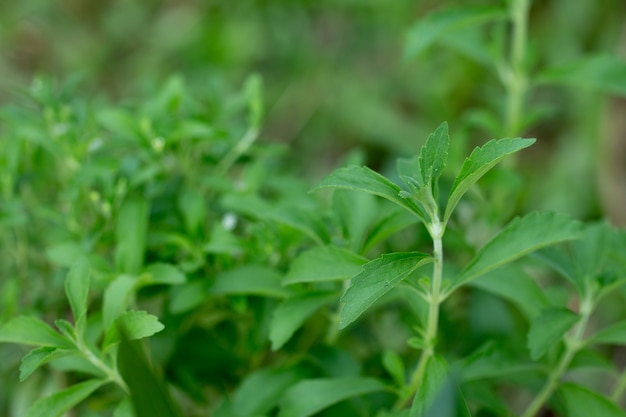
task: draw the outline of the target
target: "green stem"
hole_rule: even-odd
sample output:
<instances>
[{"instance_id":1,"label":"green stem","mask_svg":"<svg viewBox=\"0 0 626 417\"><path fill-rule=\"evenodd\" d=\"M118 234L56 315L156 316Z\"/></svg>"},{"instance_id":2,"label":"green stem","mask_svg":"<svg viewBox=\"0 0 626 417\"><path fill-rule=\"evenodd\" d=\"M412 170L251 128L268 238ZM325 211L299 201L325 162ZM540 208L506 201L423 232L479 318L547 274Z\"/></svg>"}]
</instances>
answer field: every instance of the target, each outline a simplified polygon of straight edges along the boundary
<instances>
[{"instance_id":1,"label":"green stem","mask_svg":"<svg viewBox=\"0 0 626 417\"><path fill-rule=\"evenodd\" d=\"M558 386L560 379L569 366L575 354L584 346L583 339L584 332L590 316L593 310L593 299L590 291L581 304L581 318L574 331L573 335L565 340L566 350L558 364L549 375L546 382L541 390L524 412L520 417L534 417L549 399Z\"/></svg>"},{"instance_id":2,"label":"green stem","mask_svg":"<svg viewBox=\"0 0 626 417\"><path fill-rule=\"evenodd\" d=\"M507 100L505 122L505 135L509 137L513 137L519 134L520 122L522 116L524 100L527 87L526 73L524 67L524 59L526 54L528 31L528 19L531 0L511 0L510 16L512 23L512 34L510 44L510 49L509 68L503 81L507 92Z\"/></svg>"},{"instance_id":3,"label":"green stem","mask_svg":"<svg viewBox=\"0 0 626 417\"><path fill-rule=\"evenodd\" d=\"M129 394L129 389L125 382L117 371L109 366L97 356L82 342L77 342L76 346L83 356L86 359L93 365L107 376L108 379L118 385L125 393Z\"/></svg>"},{"instance_id":4,"label":"green stem","mask_svg":"<svg viewBox=\"0 0 626 417\"><path fill-rule=\"evenodd\" d=\"M427 365L429 361L434 355L437 335L439 316L439 306L442 301L442 281L443 259L442 237L444 232L444 227L435 213L433 222L429 228L429 231L433 240L433 275L431 283L431 289L428 300L429 306L426 330L423 335L424 339L424 348L421 353L417 367L411 378L410 382L407 388L395 405L395 409L401 409L406 405L419 389L424 377Z\"/></svg>"}]
</instances>

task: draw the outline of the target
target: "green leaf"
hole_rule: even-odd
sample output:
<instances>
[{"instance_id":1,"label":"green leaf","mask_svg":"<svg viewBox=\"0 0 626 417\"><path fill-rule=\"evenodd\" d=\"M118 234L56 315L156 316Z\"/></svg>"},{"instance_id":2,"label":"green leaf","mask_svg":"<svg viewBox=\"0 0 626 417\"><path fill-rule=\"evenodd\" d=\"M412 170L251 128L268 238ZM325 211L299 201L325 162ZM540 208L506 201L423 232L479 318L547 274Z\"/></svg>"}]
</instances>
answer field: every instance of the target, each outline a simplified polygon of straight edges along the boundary
<instances>
[{"instance_id":1,"label":"green leaf","mask_svg":"<svg viewBox=\"0 0 626 417\"><path fill-rule=\"evenodd\" d=\"M566 332L579 320L579 316L566 308L554 307L543 309L539 316L535 318L532 323L527 338L527 345L530 351L531 358L534 360L540 359L549 349L559 342Z\"/></svg>"},{"instance_id":2,"label":"green leaf","mask_svg":"<svg viewBox=\"0 0 626 417\"><path fill-rule=\"evenodd\" d=\"M63 350L52 347L40 347L32 350L21 359L21 363L19 368L20 372L19 380L22 382L27 378L37 369L41 366L55 359L73 354L74 352L70 350Z\"/></svg>"},{"instance_id":3,"label":"green leaf","mask_svg":"<svg viewBox=\"0 0 626 417\"><path fill-rule=\"evenodd\" d=\"M574 263L576 264L581 280L593 280L599 275L603 268L608 254L611 247L610 240L613 229L606 221L589 225L586 225L581 239L574 241L570 243L572 250L571 256Z\"/></svg>"},{"instance_id":4,"label":"green leaf","mask_svg":"<svg viewBox=\"0 0 626 417\"><path fill-rule=\"evenodd\" d=\"M101 386L108 382L104 380L92 379L76 384L55 393L50 396L37 401L27 410L26 417L59 417L85 399Z\"/></svg>"},{"instance_id":5,"label":"green leaf","mask_svg":"<svg viewBox=\"0 0 626 417\"><path fill-rule=\"evenodd\" d=\"M444 121L428 138L425 144L421 149L419 160L422 182L423 185L431 186L435 183L442 173L446 163L447 159L449 143L448 124Z\"/></svg>"},{"instance_id":6,"label":"green leaf","mask_svg":"<svg viewBox=\"0 0 626 417\"><path fill-rule=\"evenodd\" d=\"M275 309L270 326L270 338L272 345L272 350L276 350L280 348L290 339L293 334L304 322L309 317L323 306L337 299L337 294L333 292L308 292L290 298L285 301Z\"/></svg>"},{"instance_id":7,"label":"green leaf","mask_svg":"<svg viewBox=\"0 0 626 417\"><path fill-rule=\"evenodd\" d=\"M186 282L186 276L176 267L172 265L163 263L155 263L149 265L145 270L141 277L141 281L143 285L163 284L170 285L177 285Z\"/></svg>"},{"instance_id":8,"label":"green leaf","mask_svg":"<svg viewBox=\"0 0 626 417\"><path fill-rule=\"evenodd\" d=\"M284 298L289 295L289 291L282 287L281 283L282 279L282 275L274 269L256 265L246 265L225 272L217 276L214 284L211 290L211 294L246 295L254 295L278 298Z\"/></svg>"},{"instance_id":9,"label":"green leaf","mask_svg":"<svg viewBox=\"0 0 626 417\"><path fill-rule=\"evenodd\" d=\"M594 344L601 344L622 345L626 346L626 321L622 321L612 325L601 330L592 337L589 341L589 343Z\"/></svg>"},{"instance_id":10,"label":"green leaf","mask_svg":"<svg viewBox=\"0 0 626 417\"><path fill-rule=\"evenodd\" d=\"M346 399L357 396L379 391L385 391L386 387L379 381L371 378L355 377L343 377L345 378L321 379L313 379L301 381L289 389L285 394L281 403L280 410L278 417L308 417L334 404Z\"/></svg>"},{"instance_id":11,"label":"green leaf","mask_svg":"<svg viewBox=\"0 0 626 417\"><path fill-rule=\"evenodd\" d=\"M303 252L294 259L291 265L290 269L283 282L283 284L337 280L347 279L355 275L360 271L363 264L367 262L367 259L347 250L333 246L318 246Z\"/></svg>"},{"instance_id":12,"label":"green leaf","mask_svg":"<svg viewBox=\"0 0 626 417\"><path fill-rule=\"evenodd\" d=\"M414 24L409 31L404 53L405 59L412 58L420 54L446 34L465 27L506 19L508 14L501 7L493 6L464 6L466 7L448 8L432 13Z\"/></svg>"},{"instance_id":13,"label":"green leaf","mask_svg":"<svg viewBox=\"0 0 626 417\"><path fill-rule=\"evenodd\" d=\"M276 406L284 395L285 391L298 382L303 376L301 371L295 367L287 367L285 368L272 368L259 370L252 373L247 376L236 391L233 396L231 409L235 417L259 416L269 412L272 408Z\"/></svg>"},{"instance_id":14,"label":"green leaf","mask_svg":"<svg viewBox=\"0 0 626 417\"><path fill-rule=\"evenodd\" d=\"M113 417L135 417L132 404L130 397L127 396L122 400L116 408L113 414Z\"/></svg>"},{"instance_id":15,"label":"green leaf","mask_svg":"<svg viewBox=\"0 0 626 417\"><path fill-rule=\"evenodd\" d=\"M107 347L120 341L120 328L124 331L129 340L136 340L149 337L163 330L165 326L158 320L158 317L149 314L145 311L127 311L116 319L117 326L111 326L107 332L103 344L103 350Z\"/></svg>"},{"instance_id":16,"label":"green leaf","mask_svg":"<svg viewBox=\"0 0 626 417\"><path fill-rule=\"evenodd\" d=\"M352 278L352 283L341 299L343 305L340 314L340 328L344 328L354 321L378 299L388 292L419 267L433 260L429 255L417 252L404 252L398 253L386 254L364 265L362 272Z\"/></svg>"},{"instance_id":17,"label":"green leaf","mask_svg":"<svg viewBox=\"0 0 626 417\"><path fill-rule=\"evenodd\" d=\"M393 379L398 387L404 387L406 384L405 376L406 370L401 356L395 351L388 350L384 352L382 362L383 366L385 369Z\"/></svg>"},{"instance_id":18,"label":"green leaf","mask_svg":"<svg viewBox=\"0 0 626 417\"><path fill-rule=\"evenodd\" d=\"M626 61L614 55L591 55L577 61L545 70L538 78L538 82L546 84L563 84L573 86L577 88L584 87L600 92L613 94L622 96L626 96Z\"/></svg>"},{"instance_id":19,"label":"green leaf","mask_svg":"<svg viewBox=\"0 0 626 417\"><path fill-rule=\"evenodd\" d=\"M534 279L518 268L506 266L487 273L472 281L470 285L499 296L506 299L515 304L520 308L527 318L531 319L538 315L541 310L548 306L548 301L543 292Z\"/></svg>"},{"instance_id":20,"label":"green leaf","mask_svg":"<svg viewBox=\"0 0 626 417\"><path fill-rule=\"evenodd\" d=\"M118 271L122 273L137 274L143 266L150 207L147 199L143 198L132 198L125 201L120 209L117 220L116 227L116 237L117 245L115 253L115 261Z\"/></svg>"},{"instance_id":21,"label":"green leaf","mask_svg":"<svg viewBox=\"0 0 626 417\"><path fill-rule=\"evenodd\" d=\"M113 281L109 285L104 292L102 309L103 323L105 331L109 329L113 323L125 310L130 301L137 283L137 277L130 275L120 275Z\"/></svg>"},{"instance_id":22,"label":"green leaf","mask_svg":"<svg viewBox=\"0 0 626 417\"><path fill-rule=\"evenodd\" d=\"M580 222L573 220L564 214L547 212L535 212L521 218L517 218L512 221L498 234L489 241L478 253L456 280L455 285L459 286L488 272L538 249L550 245L564 241L579 238L582 226Z\"/></svg>"},{"instance_id":23,"label":"green leaf","mask_svg":"<svg viewBox=\"0 0 626 417\"><path fill-rule=\"evenodd\" d=\"M400 197L401 188L383 176L372 170L366 167L352 166L338 169L324 179L313 191L324 188L338 188L352 190L357 190L382 197L417 215L423 221L425 217L421 209L411 200Z\"/></svg>"},{"instance_id":24,"label":"green leaf","mask_svg":"<svg viewBox=\"0 0 626 417\"><path fill-rule=\"evenodd\" d=\"M482 177L487 172L503 159L507 156L532 145L536 139L529 139L515 138L509 139L492 140L480 147L475 148L470 155L465 161L451 188L444 215L444 224L447 222L459 201L466 191Z\"/></svg>"},{"instance_id":25,"label":"green leaf","mask_svg":"<svg viewBox=\"0 0 626 417\"><path fill-rule=\"evenodd\" d=\"M566 383L559 386L558 394L562 399L565 405L566 413L567 417L587 417L591 416L614 417L626 417L626 412L621 407L605 397L584 387L570 383Z\"/></svg>"},{"instance_id":26,"label":"green leaf","mask_svg":"<svg viewBox=\"0 0 626 417\"><path fill-rule=\"evenodd\" d=\"M87 304L90 285L90 267L86 258L81 258L73 264L66 277L65 284L65 290L76 324L80 320L78 319L85 316L87 311Z\"/></svg>"},{"instance_id":27,"label":"green leaf","mask_svg":"<svg viewBox=\"0 0 626 417\"><path fill-rule=\"evenodd\" d=\"M455 416L454 411L455 398L447 398L448 396L444 389L449 378L448 373L448 366L444 359L438 356L434 356L429 358L422 382L413 400L410 417L420 417L433 416L448 417ZM434 408L441 414L433 414Z\"/></svg>"},{"instance_id":28,"label":"green leaf","mask_svg":"<svg viewBox=\"0 0 626 417\"><path fill-rule=\"evenodd\" d=\"M177 405L173 401L167 388L162 380L152 370L144 353L137 342L131 342L122 332L118 353L118 367L120 373L128 387L133 404L133 408L137 417L182 417Z\"/></svg>"},{"instance_id":29,"label":"green leaf","mask_svg":"<svg viewBox=\"0 0 626 417\"><path fill-rule=\"evenodd\" d=\"M65 348L70 349L74 347L73 343L52 329L48 324L37 318L28 316L20 316L11 320L0 328L0 342L13 343L29 345Z\"/></svg>"}]
</instances>

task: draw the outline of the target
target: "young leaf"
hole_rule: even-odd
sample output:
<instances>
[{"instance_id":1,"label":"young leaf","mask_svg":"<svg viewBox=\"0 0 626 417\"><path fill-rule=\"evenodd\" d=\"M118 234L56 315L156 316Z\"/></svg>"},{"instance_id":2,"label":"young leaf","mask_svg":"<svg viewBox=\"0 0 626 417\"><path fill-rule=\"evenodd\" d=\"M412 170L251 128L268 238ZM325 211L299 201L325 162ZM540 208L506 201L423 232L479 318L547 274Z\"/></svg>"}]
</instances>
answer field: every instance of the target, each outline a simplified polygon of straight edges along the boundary
<instances>
[{"instance_id":1,"label":"young leaf","mask_svg":"<svg viewBox=\"0 0 626 417\"><path fill-rule=\"evenodd\" d=\"M318 246L304 252L297 256L293 261L290 269L282 284L287 284L347 279L355 275L360 271L363 264L367 262L367 259L347 250L333 246Z\"/></svg>"},{"instance_id":2,"label":"young leaf","mask_svg":"<svg viewBox=\"0 0 626 417\"><path fill-rule=\"evenodd\" d=\"M530 351L531 359L538 360L547 352L549 348L555 345L563 336L578 320L579 316L568 309L556 307L551 307L543 310L540 314L532 323L527 338L527 345Z\"/></svg>"},{"instance_id":3,"label":"young leaf","mask_svg":"<svg viewBox=\"0 0 626 417\"><path fill-rule=\"evenodd\" d=\"M101 386L108 382L104 380L95 379L91 379L86 381L76 384L55 393L50 396L35 402L26 412L26 417L59 417L85 399Z\"/></svg>"},{"instance_id":4,"label":"young leaf","mask_svg":"<svg viewBox=\"0 0 626 417\"><path fill-rule=\"evenodd\" d=\"M123 204L118 215L116 231L117 248L115 254L115 262L119 272L124 273L137 274L143 265L150 206L148 200L144 198L127 199Z\"/></svg>"},{"instance_id":5,"label":"young leaf","mask_svg":"<svg viewBox=\"0 0 626 417\"><path fill-rule=\"evenodd\" d=\"M48 324L37 318L26 316L20 316L11 320L0 328L0 342L15 343L20 344L40 346L54 347L70 349L74 347L73 343L52 329Z\"/></svg>"},{"instance_id":6,"label":"young leaf","mask_svg":"<svg viewBox=\"0 0 626 417\"><path fill-rule=\"evenodd\" d=\"M606 344L619 345L626 346L626 321L621 321L605 328L601 330L592 337L589 341L589 343L594 344Z\"/></svg>"},{"instance_id":7,"label":"young leaf","mask_svg":"<svg viewBox=\"0 0 626 417\"><path fill-rule=\"evenodd\" d=\"M445 211L443 223L447 223L453 211L461 198L470 187L474 184L487 172L503 159L507 156L532 145L536 139L529 139L515 138L509 139L491 140L481 147L476 147L465 161L451 188Z\"/></svg>"},{"instance_id":8,"label":"young leaf","mask_svg":"<svg viewBox=\"0 0 626 417\"><path fill-rule=\"evenodd\" d=\"M435 12L418 21L410 30L406 44L404 53L405 59L412 58L420 54L444 35L455 30L474 25L479 25L488 22L507 19L507 12L500 7L494 6L466 6L455 8L447 8L441 11Z\"/></svg>"},{"instance_id":9,"label":"young leaf","mask_svg":"<svg viewBox=\"0 0 626 417\"><path fill-rule=\"evenodd\" d=\"M81 258L73 264L67 275L65 282L65 290L75 321L78 322L79 318L85 315L87 310L87 303L90 284L90 267L86 258Z\"/></svg>"},{"instance_id":10,"label":"young leaf","mask_svg":"<svg viewBox=\"0 0 626 417\"><path fill-rule=\"evenodd\" d=\"M421 173L422 182L425 187L427 185L432 186L437 180L442 173L446 163L447 159L449 143L448 124L444 121L428 138L420 153L419 160L419 165Z\"/></svg>"},{"instance_id":11,"label":"young leaf","mask_svg":"<svg viewBox=\"0 0 626 417\"><path fill-rule=\"evenodd\" d=\"M333 292L308 292L290 298L285 301L275 309L270 326L270 338L272 345L272 350L276 350L280 348L290 339L293 334L304 322L310 316L326 304L336 300L337 294Z\"/></svg>"},{"instance_id":12,"label":"young leaf","mask_svg":"<svg viewBox=\"0 0 626 417\"><path fill-rule=\"evenodd\" d=\"M29 376L37 369L41 366L55 359L70 355L75 351L59 349L54 347L40 347L32 350L21 359L21 363L19 368L20 372L19 378L20 382L24 381Z\"/></svg>"},{"instance_id":13,"label":"young leaf","mask_svg":"<svg viewBox=\"0 0 626 417\"><path fill-rule=\"evenodd\" d=\"M477 277L540 248L564 241L579 238L582 224L563 214L547 212L534 212L522 218L517 218L512 221L498 234L489 241L478 253L456 280L455 285L459 286Z\"/></svg>"},{"instance_id":14,"label":"young leaf","mask_svg":"<svg viewBox=\"0 0 626 417\"><path fill-rule=\"evenodd\" d=\"M124 331L129 340L136 340L151 336L163 330L165 326L160 322L156 316L151 315L144 311L126 311L116 321L118 326L111 326L105 336L103 344L103 350L109 346L120 341L120 330Z\"/></svg>"},{"instance_id":15,"label":"young leaf","mask_svg":"<svg viewBox=\"0 0 626 417\"><path fill-rule=\"evenodd\" d=\"M303 377L302 371L295 367L291 366L283 368L272 368L259 370L252 373L247 376L236 391L233 396L231 409L235 417L261 416L269 411L278 404L287 389L294 385Z\"/></svg>"},{"instance_id":16,"label":"young leaf","mask_svg":"<svg viewBox=\"0 0 626 417\"><path fill-rule=\"evenodd\" d=\"M565 405L566 413L567 417L587 417L591 416L614 417L626 417L626 413L621 407L605 397L584 387L570 383L566 383L559 386L558 395L562 398Z\"/></svg>"},{"instance_id":17,"label":"young leaf","mask_svg":"<svg viewBox=\"0 0 626 417\"><path fill-rule=\"evenodd\" d=\"M338 169L324 179L313 191L324 188L338 188L361 191L382 197L404 208L410 212L415 214L423 221L425 217L421 209L414 203L410 200L399 196L401 191L400 187L381 175L366 167L352 166Z\"/></svg>"},{"instance_id":18,"label":"young leaf","mask_svg":"<svg viewBox=\"0 0 626 417\"><path fill-rule=\"evenodd\" d=\"M360 377L343 377L345 378L321 379L316 379L304 380L291 387L285 394L281 403L280 410L278 417L306 417L311 416L324 409L336 403L349 398L374 392L381 391L385 391L386 387L379 381L375 379Z\"/></svg>"},{"instance_id":19,"label":"young leaf","mask_svg":"<svg viewBox=\"0 0 626 417\"><path fill-rule=\"evenodd\" d=\"M364 265L362 272L352 278L352 283L341 299L343 305L341 310L339 327L344 328L354 321L378 299L388 292L419 267L433 260L429 255L417 252L404 252L398 253L386 254Z\"/></svg>"},{"instance_id":20,"label":"young leaf","mask_svg":"<svg viewBox=\"0 0 626 417\"><path fill-rule=\"evenodd\" d=\"M211 294L246 295L256 295L277 298L284 298L288 296L290 292L281 286L282 275L274 269L258 265L245 265L238 268L227 271L217 276L214 284L211 290Z\"/></svg>"}]
</instances>

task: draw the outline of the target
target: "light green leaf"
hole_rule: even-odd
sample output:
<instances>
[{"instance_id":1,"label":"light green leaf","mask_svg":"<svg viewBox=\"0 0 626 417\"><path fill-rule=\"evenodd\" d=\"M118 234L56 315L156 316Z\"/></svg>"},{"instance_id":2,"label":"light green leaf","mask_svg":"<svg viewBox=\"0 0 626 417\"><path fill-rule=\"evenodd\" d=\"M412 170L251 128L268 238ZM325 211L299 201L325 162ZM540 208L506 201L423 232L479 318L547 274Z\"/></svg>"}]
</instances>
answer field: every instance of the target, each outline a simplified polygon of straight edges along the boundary
<instances>
[{"instance_id":1,"label":"light green leaf","mask_svg":"<svg viewBox=\"0 0 626 417\"><path fill-rule=\"evenodd\" d=\"M515 138L509 139L491 140L481 147L475 148L470 155L464 162L462 167L454 182L450 192L444 215L444 224L447 222L456 206L461 198L470 187L474 184L487 172L503 159L507 156L532 145L536 139L529 139Z\"/></svg>"},{"instance_id":2,"label":"light green leaf","mask_svg":"<svg viewBox=\"0 0 626 417\"><path fill-rule=\"evenodd\" d=\"M273 269L262 266L252 265L246 265L238 268L227 271L217 276L214 284L210 291L214 294L243 295L254 295L278 298L285 298L290 292L281 286L282 276L280 273Z\"/></svg>"},{"instance_id":3,"label":"light green leaf","mask_svg":"<svg viewBox=\"0 0 626 417\"><path fill-rule=\"evenodd\" d=\"M563 214L548 212L534 212L524 217L514 219L498 234L489 241L478 253L456 280L455 285L459 286L505 264L543 247L564 241L578 238L581 233L582 224Z\"/></svg>"},{"instance_id":4,"label":"light green leaf","mask_svg":"<svg viewBox=\"0 0 626 417\"><path fill-rule=\"evenodd\" d=\"M303 376L301 371L295 367L287 367L285 368L272 368L259 370L252 373L247 376L236 391L233 396L231 409L235 417L259 416L268 412L279 403L286 390L298 382Z\"/></svg>"},{"instance_id":5,"label":"light green leaf","mask_svg":"<svg viewBox=\"0 0 626 417\"><path fill-rule=\"evenodd\" d=\"M510 266L506 266L487 273L472 281L469 285L476 287L504 298L517 305L529 320L538 315L541 310L548 306L548 302L543 292L534 279L519 268Z\"/></svg>"},{"instance_id":6,"label":"light green leaf","mask_svg":"<svg viewBox=\"0 0 626 417\"><path fill-rule=\"evenodd\" d=\"M612 325L601 330L592 337L589 341L589 343L594 344L601 344L622 345L626 346L626 321L622 321Z\"/></svg>"},{"instance_id":7,"label":"light green leaf","mask_svg":"<svg viewBox=\"0 0 626 417\"><path fill-rule=\"evenodd\" d=\"M565 383L560 386L558 392L564 403L567 417L587 417L591 416L614 417L626 417L626 411L607 398L582 386L570 383Z\"/></svg>"},{"instance_id":8,"label":"light green leaf","mask_svg":"<svg viewBox=\"0 0 626 417\"><path fill-rule=\"evenodd\" d=\"M124 273L137 274L143 266L150 207L148 200L144 198L132 198L125 201L122 205L119 212L116 225L116 237L117 245L115 253L115 262L119 272Z\"/></svg>"},{"instance_id":9,"label":"light green leaf","mask_svg":"<svg viewBox=\"0 0 626 417\"><path fill-rule=\"evenodd\" d=\"M73 264L68 273L65 280L65 290L75 321L78 322L79 318L85 316L87 311L87 304L91 278L90 275L90 267L86 258L81 258Z\"/></svg>"},{"instance_id":10,"label":"light green leaf","mask_svg":"<svg viewBox=\"0 0 626 417\"><path fill-rule=\"evenodd\" d=\"M337 299L337 294L333 292L307 292L288 299L281 304L275 309L270 326L270 338L272 345L272 350L276 350L280 348L290 339L293 334L304 322L309 317L323 306Z\"/></svg>"},{"instance_id":11,"label":"light green leaf","mask_svg":"<svg viewBox=\"0 0 626 417\"><path fill-rule=\"evenodd\" d=\"M19 380L22 382L27 378L37 369L41 366L55 359L74 354L75 351L58 349L54 347L40 347L32 350L21 359L21 363L19 368L20 372Z\"/></svg>"},{"instance_id":12,"label":"light green leaf","mask_svg":"<svg viewBox=\"0 0 626 417\"><path fill-rule=\"evenodd\" d=\"M530 351L531 359L538 360L553 346L559 342L563 336L578 320L580 316L565 308L551 307L543 310L537 318L532 322L527 338L527 345Z\"/></svg>"},{"instance_id":13,"label":"light green leaf","mask_svg":"<svg viewBox=\"0 0 626 417\"><path fill-rule=\"evenodd\" d=\"M68 387L36 402L27 410L26 417L59 417L85 399L101 386L108 381L91 379Z\"/></svg>"},{"instance_id":14,"label":"light green leaf","mask_svg":"<svg viewBox=\"0 0 626 417\"><path fill-rule=\"evenodd\" d=\"M584 87L589 88L604 93L608 93L622 96L626 96L626 61L614 55L591 55L574 62L548 69L538 76L538 82L546 84L562 84L574 86L577 88Z\"/></svg>"},{"instance_id":15,"label":"light green leaf","mask_svg":"<svg viewBox=\"0 0 626 417\"><path fill-rule=\"evenodd\" d=\"M186 282L186 276L176 267L172 265L163 263L155 263L149 265L142 274L141 281L143 285L163 284L172 285L182 284L182 283Z\"/></svg>"},{"instance_id":16,"label":"light green leaf","mask_svg":"<svg viewBox=\"0 0 626 417\"><path fill-rule=\"evenodd\" d=\"M401 188L383 176L372 170L366 167L351 166L338 169L324 179L313 191L324 188L337 188L353 190L357 190L382 197L417 215L421 220L426 219L421 209L411 200L400 197Z\"/></svg>"},{"instance_id":17,"label":"light green leaf","mask_svg":"<svg viewBox=\"0 0 626 417\"><path fill-rule=\"evenodd\" d=\"M65 348L70 349L74 347L73 343L52 329L48 324L37 318L28 316L20 316L11 320L0 328L0 342L15 343L20 344L52 347Z\"/></svg>"},{"instance_id":18,"label":"light green leaf","mask_svg":"<svg viewBox=\"0 0 626 417\"><path fill-rule=\"evenodd\" d=\"M124 312L116 321L117 325L110 327L105 336L103 344L103 350L108 347L120 341L120 328L124 331L129 340L136 340L149 337L163 330L165 326L160 322L156 316L149 314L145 311L133 311Z\"/></svg>"},{"instance_id":19,"label":"light green leaf","mask_svg":"<svg viewBox=\"0 0 626 417\"><path fill-rule=\"evenodd\" d=\"M379 391L385 391L386 387L379 381L371 378L355 377L343 377L345 378L321 379L313 379L301 381L289 389L285 394L281 403L280 410L278 417L306 417L311 416L322 410L343 400L353 397Z\"/></svg>"},{"instance_id":20,"label":"light green leaf","mask_svg":"<svg viewBox=\"0 0 626 417\"><path fill-rule=\"evenodd\" d=\"M125 310L130 301L137 283L137 277L130 275L120 275L112 282L109 285L104 292L102 309L103 323L104 329L108 330L114 322Z\"/></svg>"},{"instance_id":21,"label":"light green leaf","mask_svg":"<svg viewBox=\"0 0 626 417\"><path fill-rule=\"evenodd\" d=\"M448 8L435 12L419 20L409 31L404 53L405 59L412 58L420 54L444 35L453 31L466 27L506 19L508 14L501 7L493 6L464 6L466 7Z\"/></svg>"},{"instance_id":22,"label":"light green leaf","mask_svg":"<svg viewBox=\"0 0 626 417\"><path fill-rule=\"evenodd\" d=\"M340 328L344 328L355 320L377 300L392 289L419 267L433 260L429 255L417 252L404 252L398 253L386 254L364 265L362 272L352 278L351 285L341 299L343 305L340 314Z\"/></svg>"},{"instance_id":23,"label":"light green leaf","mask_svg":"<svg viewBox=\"0 0 626 417\"><path fill-rule=\"evenodd\" d=\"M283 284L337 280L347 279L357 274L361 269L362 265L366 263L367 259L347 250L333 246L318 246L301 253L293 261L290 269L283 282Z\"/></svg>"},{"instance_id":24,"label":"light green leaf","mask_svg":"<svg viewBox=\"0 0 626 417\"><path fill-rule=\"evenodd\" d=\"M422 184L430 186L434 184L442 173L446 163L447 159L449 143L448 124L444 121L428 138L425 144L421 149L419 160L419 165L421 173Z\"/></svg>"}]
</instances>

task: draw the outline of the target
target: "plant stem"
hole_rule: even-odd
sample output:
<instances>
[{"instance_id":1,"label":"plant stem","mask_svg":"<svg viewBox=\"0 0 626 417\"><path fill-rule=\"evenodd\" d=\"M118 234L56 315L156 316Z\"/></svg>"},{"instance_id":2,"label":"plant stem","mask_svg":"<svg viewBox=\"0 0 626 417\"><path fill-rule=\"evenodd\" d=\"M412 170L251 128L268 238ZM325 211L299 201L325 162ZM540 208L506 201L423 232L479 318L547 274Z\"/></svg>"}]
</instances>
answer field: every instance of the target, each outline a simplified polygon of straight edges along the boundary
<instances>
[{"instance_id":1,"label":"plant stem","mask_svg":"<svg viewBox=\"0 0 626 417\"><path fill-rule=\"evenodd\" d=\"M119 386L125 393L129 394L129 390L128 387L117 370L112 368L105 363L97 356L81 341L77 341L76 346L78 349L87 360L98 369L104 373L108 378L110 380Z\"/></svg>"},{"instance_id":2,"label":"plant stem","mask_svg":"<svg viewBox=\"0 0 626 417\"><path fill-rule=\"evenodd\" d=\"M527 46L528 18L531 0L511 0L510 16L512 23L512 34L510 44L510 51L509 66L506 76L503 80L507 93L507 101L505 121L505 136L512 137L519 135L520 124L527 84L524 62Z\"/></svg>"},{"instance_id":3,"label":"plant stem","mask_svg":"<svg viewBox=\"0 0 626 417\"><path fill-rule=\"evenodd\" d=\"M553 369L543 387L539 393L520 417L532 417L536 415L553 394L557 387L560 379L567 369L574 356L583 346L583 337L588 320L593 310L593 300L592 293L588 292L583 301L581 307L581 318L571 338L565 340L566 350L557 367Z\"/></svg>"},{"instance_id":4,"label":"plant stem","mask_svg":"<svg viewBox=\"0 0 626 417\"><path fill-rule=\"evenodd\" d=\"M398 400L394 409L400 409L414 396L422 383L428 362L434 355L437 335L439 316L439 306L442 300L441 293L442 283L443 255L442 240L444 229L436 213L429 229L433 242L433 275L431 283L431 291L428 298L429 306L426 330L423 335L424 339L424 348L421 353L418 365L412 376L406 391Z\"/></svg>"}]
</instances>

